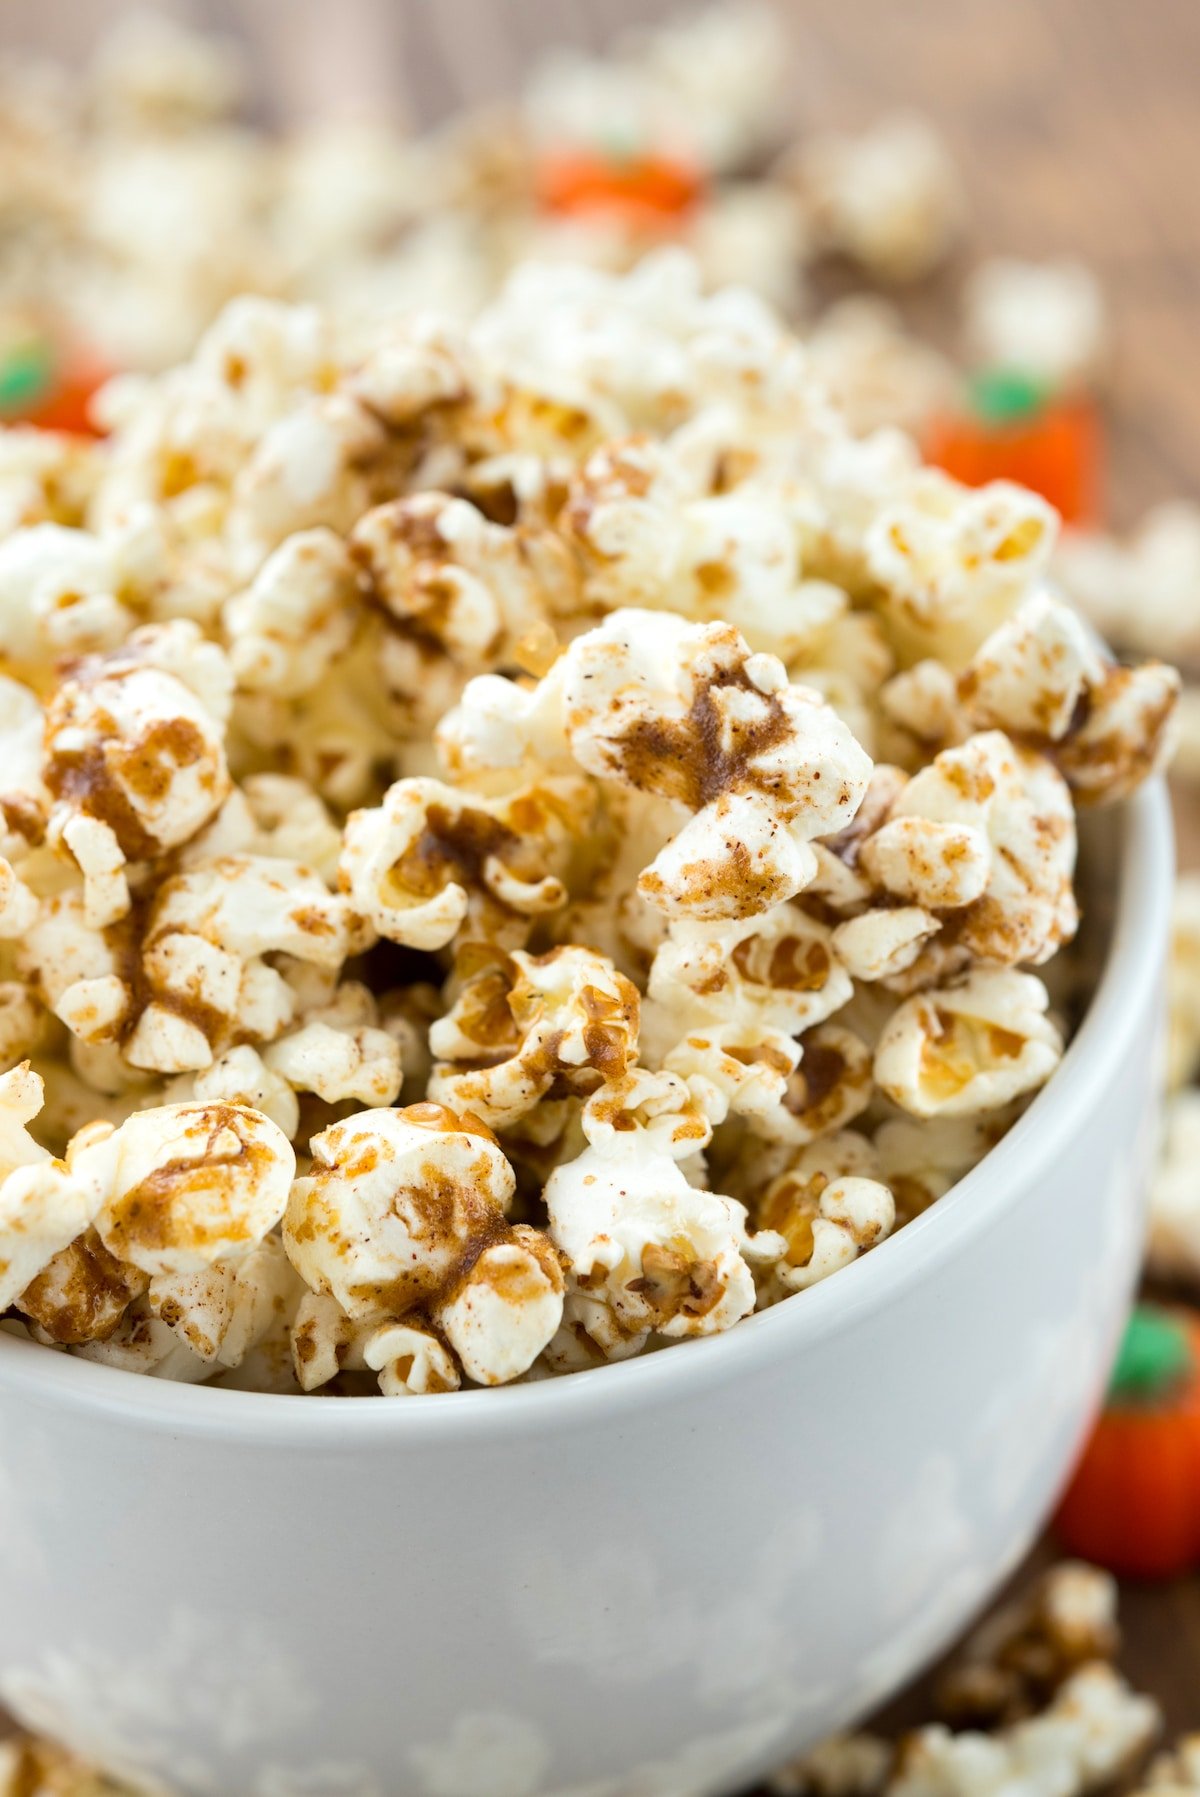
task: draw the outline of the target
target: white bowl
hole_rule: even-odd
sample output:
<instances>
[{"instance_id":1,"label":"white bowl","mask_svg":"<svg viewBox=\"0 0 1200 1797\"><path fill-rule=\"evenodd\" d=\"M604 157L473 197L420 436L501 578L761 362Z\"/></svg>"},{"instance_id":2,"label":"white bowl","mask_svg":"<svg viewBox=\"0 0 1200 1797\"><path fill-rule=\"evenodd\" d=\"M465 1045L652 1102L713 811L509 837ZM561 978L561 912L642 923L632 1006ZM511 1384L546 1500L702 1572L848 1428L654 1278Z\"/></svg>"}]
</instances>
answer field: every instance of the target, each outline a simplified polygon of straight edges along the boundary
<instances>
[{"instance_id":1,"label":"white bowl","mask_svg":"<svg viewBox=\"0 0 1200 1797\"><path fill-rule=\"evenodd\" d=\"M1111 904L1104 969L1087 1016L1054 1080L1004 1141L946 1198L859 1264L723 1336L556 1382L402 1402L298 1400L160 1383L66 1358L0 1333L0 1697L19 1715L104 1758L218 1797L546 1797L673 1797L732 1789L881 1700L943 1647L1023 1554L1046 1512L1095 1405L1137 1271L1144 1180L1154 1124L1161 986L1172 868L1169 811L1159 784L1095 826L1089 871L1093 913Z\"/></svg>"}]
</instances>

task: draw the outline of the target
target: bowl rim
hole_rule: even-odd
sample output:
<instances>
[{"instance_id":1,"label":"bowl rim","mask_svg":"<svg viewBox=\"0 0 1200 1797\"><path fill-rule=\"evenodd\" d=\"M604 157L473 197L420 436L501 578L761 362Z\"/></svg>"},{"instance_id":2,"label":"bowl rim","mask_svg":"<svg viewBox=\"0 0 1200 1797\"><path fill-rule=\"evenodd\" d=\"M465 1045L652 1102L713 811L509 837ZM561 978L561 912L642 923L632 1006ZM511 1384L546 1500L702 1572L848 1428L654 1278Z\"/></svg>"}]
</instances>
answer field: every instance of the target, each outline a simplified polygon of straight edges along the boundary
<instances>
[{"instance_id":1,"label":"bowl rim","mask_svg":"<svg viewBox=\"0 0 1200 1797\"><path fill-rule=\"evenodd\" d=\"M300 1403L297 1397L166 1381L60 1354L0 1330L0 1401L7 1390L120 1423L179 1435L215 1437L265 1448L382 1448L431 1441L456 1443L559 1426L589 1426L644 1406L666 1404L750 1374L765 1362L799 1354L814 1338L842 1335L867 1311L882 1309L933 1275L996 1223L1011 1195L1015 1176L1030 1182L1085 1123L1095 1095L1118 1073L1127 1034L1122 1021L1157 994L1168 933L1174 860L1171 812L1164 779L1156 778L1118 809L1118 884L1109 946L1089 1008L1051 1081L1002 1140L940 1200L875 1250L803 1294L745 1319L726 1333L672 1344L671 1349L545 1381L422 1397L419 1403L345 1400Z\"/></svg>"}]
</instances>

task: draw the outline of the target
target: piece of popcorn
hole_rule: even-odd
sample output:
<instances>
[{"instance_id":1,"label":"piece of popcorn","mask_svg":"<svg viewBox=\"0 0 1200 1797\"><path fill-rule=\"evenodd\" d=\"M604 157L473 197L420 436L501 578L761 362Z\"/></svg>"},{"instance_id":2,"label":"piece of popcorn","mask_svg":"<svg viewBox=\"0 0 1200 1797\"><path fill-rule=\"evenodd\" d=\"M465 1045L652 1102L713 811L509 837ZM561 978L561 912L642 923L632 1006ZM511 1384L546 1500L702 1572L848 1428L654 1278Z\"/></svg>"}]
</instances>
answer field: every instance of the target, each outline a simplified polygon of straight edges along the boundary
<instances>
[{"instance_id":1,"label":"piece of popcorn","mask_svg":"<svg viewBox=\"0 0 1200 1797\"><path fill-rule=\"evenodd\" d=\"M454 701L466 677L516 662L521 643L548 628L548 615L572 609L576 579L570 553L559 537L548 531L509 529L489 521L473 504L445 493L425 492L380 506L362 516L350 536L350 548L363 574L367 594L385 619L379 666L396 708L397 723L406 737L428 729Z\"/></svg>"},{"instance_id":2,"label":"piece of popcorn","mask_svg":"<svg viewBox=\"0 0 1200 1797\"><path fill-rule=\"evenodd\" d=\"M493 1127L506 1128L531 1110L556 1082L583 1094L626 1073L637 1054L640 1005L637 988L600 954L572 944L535 956L517 951L503 962L488 964L466 980L447 1013L430 1027L429 1042L436 1061L429 1083L429 1096L434 1102L472 1111Z\"/></svg>"},{"instance_id":3,"label":"piece of popcorn","mask_svg":"<svg viewBox=\"0 0 1200 1797\"><path fill-rule=\"evenodd\" d=\"M1162 1797L1177 1793L1182 1797L1188 1797L1200 1788L1200 1735L1190 1734L1182 1737L1174 1743L1169 1751L1157 1755L1143 1774L1137 1788L1139 1792L1153 1792Z\"/></svg>"},{"instance_id":4,"label":"piece of popcorn","mask_svg":"<svg viewBox=\"0 0 1200 1797\"><path fill-rule=\"evenodd\" d=\"M485 1246L466 1272L434 1306L434 1320L457 1355L467 1376L480 1385L505 1384L527 1372L555 1335L562 1321L564 1282L561 1264L552 1242L537 1229L517 1223L504 1239Z\"/></svg>"},{"instance_id":5,"label":"piece of popcorn","mask_svg":"<svg viewBox=\"0 0 1200 1797\"><path fill-rule=\"evenodd\" d=\"M948 410L957 397L958 381L952 366L929 345L907 332L897 311L888 302L874 295L856 293L836 302L822 313L806 340L812 366L853 431L860 435L891 425L919 436L937 413Z\"/></svg>"},{"instance_id":6,"label":"piece of popcorn","mask_svg":"<svg viewBox=\"0 0 1200 1797\"><path fill-rule=\"evenodd\" d=\"M41 1110L44 1091L42 1079L25 1062L0 1075L0 1312L7 1308L92 1221L96 1206L92 1198L66 1168L35 1141L26 1127Z\"/></svg>"},{"instance_id":7,"label":"piece of popcorn","mask_svg":"<svg viewBox=\"0 0 1200 1797\"><path fill-rule=\"evenodd\" d=\"M938 1714L957 1728L1008 1726L1043 1707L1074 1672L1087 1662L1112 1661L1118 1646L1116 1583L1110 1574L1082 1562L1064 1561L1049 1568L1029 1589L985 1619L959 1651L936 1685Z\"/></svg>"},{"instance_id":8,"label":"piece of popcorn","mask_svg":"<svg viewBox=\"0 0 1200 1797\"><path fill-rule=\"evenodd\" d=\"M783 1292L803 1290L838 1271L891 1233L895 1218L894 1201L887 1187L872 1179L852 1176L828 1179L824 1173L806 1173L800 1165L774 1178L763 1193L756 1210L757 1227L783 1237L785 1252L772 1266L773 1277Z\"/></svg>"},{"instance_id":9,"label":"piece of popcorn","mask_svg":"<svg viewBox=\"0 0 1200 1797\"><path fill-rule=\"evenodd\" d=\"M649 1057L670 1063L673 1050L690 1037L694 1053L699 1051L699 1039L743 1062L748 1073L755 1063L755 1051L773 1050L790 1060L785 1040L815 1026L840 1009L852 997L852 981L834 951L830 930L795 905L784 903L756 918L720 925L676 923L654 957L649 976L643 1035Z\"/></svg>"},{"instance_id":10,"label":"piece of popcorn","mask_svg":"<svg viewBox=\"0 0 1200 1797\"><path fill-rule=\"evenodd\" d=\"M1044 570L1053 549L1059 520L1052 507L1027 489L999 480L971 490L933 468L923 468L878 508L863 538L868 573L883 587L885 612L911 659L930 653L953 666L973 652Z\"/></svg>"},{"instance_id":11,"label":"piece of popcorn","mask_svg":"<svg viewBox=\"0 0 1200 1797\"><path fill-rule=\"evenodd\" d=\"M394 1321L415 1308L435 1302L470 1256L492 1242L508 1239L505 1215L516 1186L512 1171L490 1132L479 1120L428 1102L398 1110L364 1110L312 1138L313 1174L294 1182L282 1233L289 1259L313 1291L334 1297L351 1320Z\"/></svg>"},{"instance_id":12,"label":"piece of popcorn","mask_svg":"<svg viewBox=\"0 0 1200 1797\"><path fill-rule=\"evenodd\" d=\"M895 1757L895 1747L890 1743L870 1733L831 1736L804 1755L773 1772L766 1781L769 1789L777 1797L873 1797L886 1789Z\"/></svg>"},{"instance_id":13,"label":"piece of popcorn","mask_svg":"<svg viewBox=\"0 0 1200 1797\"><path fill-rule=\"evenodd\" d=\"M997 1108L1045 1083L1061 1058L1063 1047L1059 1032L1045 1015L1049 998L1041 981L1029 973L980 970L957 985L919 995L902 1004L885 1027L875 1054L874 1077L881 1090L910 1114L921 1117L968 1116Z\"/></svg>"},{"instance_id":14,"label":"piece of popcorn","mask_svg":"<svg viewBox=\"0 0 1200 1797\"><path fill-rule=\"evenodd\" d=\"M281 1221L295 1167L295 1155L283 1131L262 1114L240 1104L191 1102L157 1107L135 1113L115 1131L103 1124L80 1133L68 1148L67 1161L71 1176L92 1208L96 1231L110 1253L153 1277L199 1274L224 1257L238 1258L250 1252Z\"/></svg>"},{"instance_id":15,"label":"piece of popcorn","mask_svg":"<svg viewBox=\"0 0 1200 1797\"><path fill-rule=\"evenodd\" d=\"M96 535L45 521L7 534L0 546L0 648L6 661L18 670L48 669L60 656L111 649L123 640L135 618L114 591L117 582L110 552Z\"/></svg>"},{"instance_id":16,"label":"piece of popcorn","mask_svg":"<svg viewBox=\"0 0 1200 1797\"><path fill-rule=\"evenodd\" d=\"M34 691L23 683L0 674L0 788L0 853L17 858L42 840L51 802L42 780L43 709Z\"/></svg>"},{"instance_id":17,"label":"piece of popcorn","mask_svg":"<svg viewBox=\"0 0 1200 1797\"><path fill-rule=\"evenodd\" d=\"M653 1151L683 1161L705 1149L712 1135L712 1122L702 1103L685 1081L670 1071L653 1072L643 1067L631 1067L624 1075L608 1080L583 1104L580 1122L587 1143L603 1154L624 1153L632 1134Z\"/></svg>"},{"instance_id":18,"label":"piece of popcorn","mask_svg":"<svg viewBox=\"0 0 1200 1797\"><path fill-rule=\"evenodd\" d=\"M93 1227L89 1227L51 1258L13 1303L51 1341L65 1346L106 1339L117 1329L128 1306L148 1289L148 1275L110 1253Z\"/></svg>"},{"instance_id":19,"label":"piece of popcorn","mask_svg":"<svg viewBox=\"0 0 1200 1797\"><path fill-rule=\"evenodd\" d=\"M290 1332L291 1357L296 1381L303 1392L311 1392L330 1382L342 1371L361 1371L366 1365L364 1354L366 1342L377 1331L375 1323L350 1320L334 1297L306 1290L298 1303ZM383 1325L384 1330L399 1325Z\"/></svg>"},{"instance_id":20,"label":"piece of popcorn","mask_svg":"<svg viewBox=\"0 0 1200 1797\"><path fill-rule=\"evenodd\" d=\"M350 645L358 620L358 573L342 540L326 527L289 536L265 561L249 586L225 602L221 618L229 641L230 665L238 687L289 698L308 692L326 676L335 660Z\"/></svg>"},{"instance_id":21,"label":"piece of popcorn","mask_svg":"<svg viewBox=\"0 0 1200 1797\"><path fill-rule=\"evenodd\" d=\"M16 938L25 935L37 917L38 900L6 859L0 858L0 940Z\"/></svg>"},{"instance_id":22,"label":"piece of popcorn","mask_svg":"<svg viewBox=\"0 0 1200 1797\"><path fill-rule=\"evenodd\" d=\"M542 1360L548 1370L557 1374L581 1371L636 1356L650 1340L651 1330L647 1323L631 1323L616 1307L605 1291L596 1291L568 1276L560 1326L544 1350Z\"/></svg>"},{"instance_id":23,"label":"piece of popcorn","mask_svg":"<svg viewBox=\"0 0 1200 1797\"><path fill-rule=\"evenodd\" d=\"M960 178L945 146L931 124L918 114L899 113L884 119L857 137L835 133L810 138L794 156L795 171L827 244L855 260L875 278L903 283L925 274L943 259L961 229L964 207Z\"/></svg>"},{"instance_id":24,"label":"piece of popcorn","mask_svg":"<svg viewBox=\"0 0 1200 1797\"><path fill-rule=\"evenodd\" d=\"M1170 748L1169 725L1181 682L1177 673L1159 662L1126 669L1104 660L1078 615L1044 591L1034 595L982 645L958 679L957 694L973 729L999 727L1018 738L1047 748L1082 803L1124 798L1162 765Z\"/></svg>"},{"instance_id":25,"label":"piece of popcorn","mask_svg":"<svg viewBox=\"0 0 1200 1797\"><path fill-rule=\"evenodd\" d=\"M152 859L186 841L213 816L230 789L223 743L224 712L227 701L224 659L216 646L204 642L195 626L179 621L135 632L125 649L80 661L56 691L47 710L44 779L54 802L49 821L50 837L78 862L84 875L88 920L102 927L128 909L128 893L120 873L123 862Z\"/></svg>"},{"instance_id":26,"label":"piece of popcorn","mask_svg":"<svg viewBox=\"0 0 1200 1797\"><path fill-rule=\"evenodd\" d=\"M270 1334L285 1333L304 1289L276 1236L267 1236L241 1255L218 1260L198 1271L156 1274L149 1282L145 1300L151 1313L162 1321L204 1361L229 1369L240 1365L249 1351Z\"/></svg>"},{"instance_id":27,"label":"piece of popcorn","mask_svg":"<svg viewBox=\"0 0 1200 1797\"><path fill-rule=\"evenodd\" d=\"M389 788L380 807L353 812L346 825L339 874L340 884L358 911L381 935L410 947L432 949L447 945L469 917L484 935L560 907L567 897L562 879L575 822L569 815L570 800L579 796L579 784L546 781L493 801L464 794L433 779L403 779Z\"/></svg>"},{"instance_id":28,"label":"piece of popcorn","mask_svg":"<svg viewBox=\"0 0 1200 1797\"><path fill-rule=\"evenodd\" d=\"M566 1258L572 1278L585 1293L603 1295L628 1333L651 1328L670 1337L710 1334L728 1328L755 1307L754 1280L742 1251L746 1243L745 1208L733 1200L691 1186L674 1158L649 1147L615 1155L590 1146L579 1158L553 1171L544 1192L551 1238Z\"/></svg>"},{"instance_id":29,"label":"piece of popcorn","mask_svg":"<svg viewBox=\"0 0 1200 1797\"><path fill-rule=\"evenodd\" d=\"M1136 1693L1103 1661L1084 1665L1067 1680L1043 1713L990 1735L967 1731L956 1735L937 1724L919 1729L904 1742L896 1772L888 1786L889 1797L988 1797L1018 1787L1035 1797L1076 1797L1113 1781L1152 1740L1160 1721L1156 1703Z\"/></svg>"},{"instance_id":30,"label":"piece of popcorn","mask_svg":"<svg viewBox=\"0 0 1200 1797\"><path fill-rule=\"evenodd\" d=\"M368 1333L362 1348L363 1363L378 1373L380 1390L386 1396L420 1395L458 1390L461 1383L459 1370L453 1356L437 1336L411 1322L386 1323Z\"/></svg>"},{"instance_id":31,"label":"piece of popcorn","mask_svg":"<svg viewBox=\"0 0 1200 1797\"><path fill-rule=\"evenodd\" d=\"M403 1077L400 1045L387 1031L371 1027L345 1028L322 1018L319 1013L306 1019L299 1029L288 1033L266 1048L263 1061L270 1072L282 1078L294 1091L313 1092L330 1104L352 1099L365 1106L387 1106L398 1097Z\"/></svg>"},{"instance_id":32,"label":"piece of popcorn","mask_svg":"<svg viewBox=\"0 0 1200 1797\"><path fill-rule=\"evenodd\" d=\"M129 1306L115 1330L105 1338L84 1342L68 1350L79 1357L120 1370L182 1383L199 1383L212 1373L212 1364L201 1357L168 1326L150 1311L143 1295Z\"/></svg>"},{"instance_id":33,"label":"piece of popcorn","mask_svg":"<svg viewBox=\"0 0 1200 1797\"><path fill-rule=\"evenodd\" d=\"M964 286L965 336L971 359L985 368L1017 369L1058 390L1092 382L1103 372L1109 349L1109 328L1104 297L1096 278L1080 262L1065 260L1038 263L998 256L975 267Z\"/></svg>"},{"instance_id":34,"label":"piece of popcorn","mask_svg":"<svg viewBox=\"0 0 1200 1797\"><path fill-rule=\"evenodd\" d=\"M240 1044L226 1050L201 1071L170 1081L164 1089L164 1097L170 1102L181 1102L192 1097L207 1102L224 1102L248 1107L265 1115L291 1140L295 1140L299 1125L299 1106L293 1086L278 1072L268 1065L255 1049L247 1044Z\"/></svg>"},{"instance_id":35,"label":"piece of popcorn","mask_svg":"<svg viewBox=\"0 0 1200 1797\"><path fill-rule=\"evenodd\" d=\"M799 1063L788 1076L780 1102L762 1111L746 1113L751 1130L770 1140L803 1146L830 1132L842 1130L869 1105L873 1092L871 1048L855 1032L833 1019L806 1032L799 1040Z\"/></svg>"},{"instance_id":36,"label":"piece of popcorn","mask_svg":"<svg viewBox=\"0 0 1200 1797\"><path fill-rule=\"evenodd\" d=\"M1124 541L1086 528L1066 531L1051 566L1055 580L1109 642L1122 649L1170 656L1194 665L1200 646L1200 509L1192 501L1180 499L1153 507Z\"/></svg>"},{"instance_id":37,"label":"piece of popcorn","mask_svg":"<svg viewBox=\"0 0 1200 1797\"><path fill-rule=\"evenodd\" d=\"M1072 888L1076 838L1070 794L1060 775L1043 756L1016 748L1000 731L988 731L942 752L908 782L893 804L889 820L862 848L865 869L900 898L942 915L943 930L932 947L957 949L964 957L996 964L1041 963L1074 934L1078 916ZM986 882L980 890L980 875L986 868Z\"/></svg>"},{"instance_id":38,"label":"piece of popcorn","mask_svg":"<svg viewBox=\"0 0 1200 1797\"><path fill-rule=\"evenodd\" d=\"M622 611L575 641L532 695L497 683L470 683L459 711L443 727L443 739L463 766L478 759L513 766L528 752L541 759L557 737L587 773L671 800L692 816L640 876L640 894L666 914L711 919L754 915L797 892L816 872L810 838L835 831L850 820L865 789L870 760L830 709L806 688L789 686L783 666L771 656L751 655L739 633L719 625L695 626L659 613Z\"/></svg>"},{"instance_id":39,"label":"piece of popcorn","mask_svg":"<svg viewBox=\"0 0 1200 1797\"><path fill-rule=\"evenodd\" d=\"M1200 1182L1197 1178L1196 1152L1200 1147L1200 1092L1191 1087L1175 1092L1167 1101L1163 1141L1150 1190L1147 1264L1152 1273L1160 1278L1193 1281L1200 1277Z\"/></svg>"},{"instance_id":40,"label":"piece of popcorn","mask_svg":"<svg viewBox=\"0 0 1200 1797\"><path fill-rule=\"evenodd\" d=\"M873 909L838 925L833 933L833 944L838 960L855 980L870 982L894 977L907 969L941 927L937 919L920 906L901 906Z\"/></svg>"}]
</instances>

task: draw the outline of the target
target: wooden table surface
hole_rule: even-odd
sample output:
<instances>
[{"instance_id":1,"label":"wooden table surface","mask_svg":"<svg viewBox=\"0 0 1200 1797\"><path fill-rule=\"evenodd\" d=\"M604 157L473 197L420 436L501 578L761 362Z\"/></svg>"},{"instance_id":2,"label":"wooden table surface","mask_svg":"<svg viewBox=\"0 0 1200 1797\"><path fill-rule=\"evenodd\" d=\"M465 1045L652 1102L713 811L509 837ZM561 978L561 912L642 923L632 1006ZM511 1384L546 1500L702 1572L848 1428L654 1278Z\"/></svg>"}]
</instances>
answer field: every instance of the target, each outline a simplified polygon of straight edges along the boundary
<instances>
[{"instance_id":1,"label":"wooden table surface","mask_svg":"<svg viewBox=\"0 0 1200 1797\"><path fill-rule=\"evenodd\" d=\"M971 239L952 266L905 305L910 315L944 343L951 342L954 299L964 268L981 252L1081 256L1101 275L1113 305L1118 353L1112 395L1110 511L1123 524L1151 502L1200 489L1200 0L824 0L776 0L793 42L793 124L864 123L891 107L918 106L941 125L962 167L973 207ZM344 111L360 89L426 123L461 96L474 100L511 89L532 54L551 42L601 45L621 23L664 16L677 8L658 0L372 0L212 0L189 8L192 15L248 31L274 68L274 106ZM1200 1579L1165 1587L1129 1588L1123 1593L1124 1666L1137 1685L1160 1699L1171 1731L1200 1726ZM115 0L4 0L3 42L70 50L85 44L120 7ZM892 1717L920 1717L920 1687L891 1708ZM336 56L323 23L336 18Z\"/></svg>"}]
</instances>

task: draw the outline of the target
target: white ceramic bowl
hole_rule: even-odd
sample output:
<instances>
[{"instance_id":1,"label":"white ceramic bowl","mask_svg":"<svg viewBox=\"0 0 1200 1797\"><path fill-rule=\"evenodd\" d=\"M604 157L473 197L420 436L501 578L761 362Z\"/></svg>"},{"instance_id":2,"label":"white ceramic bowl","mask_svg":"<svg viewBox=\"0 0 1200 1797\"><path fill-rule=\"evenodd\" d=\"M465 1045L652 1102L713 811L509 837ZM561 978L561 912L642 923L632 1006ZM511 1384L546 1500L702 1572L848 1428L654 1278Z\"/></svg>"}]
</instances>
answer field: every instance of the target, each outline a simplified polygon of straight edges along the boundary
<instances>
[{"instance_id":1,"label":"white ceramic bowl","mask_svg":"<svg viewBox=\"0 0 1200 1797\"><path fill-rule=\"evenodd\" d=\"M1096 997L1059 1073L1016 1128L952 1194L868 1257L819 1287L712 1339L553 1383L406 1401L305 1401L165 1384L65 1358L0 1333L0 1693L14 1711L108 1760L173 1778L185 1791L223 1797L671 1797L730 1790L884 1698L948 1641L1027 1549L1094 1407L1136 1273L1145 1169L1154 1120L1161 981L1172 867L1169 810L1158 784L1099 826L1088 873L1093 914L1111 904Z\"/></svg>"}]
</instances>

